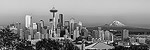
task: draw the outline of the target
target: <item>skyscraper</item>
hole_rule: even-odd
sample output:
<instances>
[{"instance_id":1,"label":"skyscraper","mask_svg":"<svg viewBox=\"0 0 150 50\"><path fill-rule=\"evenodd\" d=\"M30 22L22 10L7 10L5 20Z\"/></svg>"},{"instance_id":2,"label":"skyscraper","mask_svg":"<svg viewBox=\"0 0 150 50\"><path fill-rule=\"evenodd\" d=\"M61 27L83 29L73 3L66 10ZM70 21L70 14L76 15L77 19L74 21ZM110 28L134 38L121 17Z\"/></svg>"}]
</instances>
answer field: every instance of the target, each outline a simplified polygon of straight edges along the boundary
<instances>
[{"instance_id":1,"label":"skyscraper","mask_svg":"<svg viewBox=\"0 0 150 50\"><path fill-rule=\"evenodd\" d=\"M20 29L20 39L24 39L23 29Z\"/></svg>"},{"instance_id":2,"label":"skyscraper","mask_svg":"<svg viewBox=\"0 0 150 50\"><path fill-rule=\"evenodd\" d=\"M59 14L60 24L62 28L63 25L63 21L64 23L63 18L63 14Z\"/></svg>"},{"instance_id":3,"label":"skyscraper","mask_svg":"<svg viewBox=\"0 0 150 50\"><path fill-rule=\"evenodd\" d=\"M69 26L70 22L71 21L66 21L64 22L64 26L65 26L69 27L70 25Z\"/></svg>"},{"instance_id":4,"label":"skyscraper","mask_svg":"<svg viewBox=\"0 0 150 50\"><path fill-rule=\"evenodd\" d=\"M21 25L22 24L18 22L16 24L17 32L18 36L20 33Z\"/></svg>"},{"instance_id":5,"label":"skyscraper","mask_svg":"<svg viewBox=\"0 0 150 50\"><path fill-rule=\"evenodd\" d=\"M32 27L32 17L30 15L26 15L25 20L25 27L27 28Z\"/></svg>"},{"instance_id":6,"label":"skyscraper","mask_svg":"<svg viewBox=\"0 0 150 50\"><path fill-rule=\"evenodd\" d=\"M41 27L43 28L44 26L44 21L42 20L40 20Z\"/></svg>"},{"instance_id":7,"label":"skyscraper","mask_svg":"<svg viewBox=\"0 0 150 50\"><path fill-rule=\"evenodd\" d=\"M30 31L31 39L34 39L33 28L31 27L30 26L29 31Z\"/></svg>"},{"instance_id":8,"label":"skyscraper","mask_svg":"<svg viewBox=\"0 0 150 50\"><path fill-rule=\"evenodd\" d=\"M70 20L70 34L71 38L73 38L74 26L75 20L76 19L72 18Z\"/></svg>"},{"instance_id":9,"label":"skyscraper","mask_svg":"<svg viewBox=\"0 0 150 50\"><path fill-rule=\"evenodd\" d=\"M81 33L82 26L82 22L80 21L78 22L79 28L79 33Z\"/></svg>"},{"instance_id":10,"label":"skyscraper","mask_svg":"<svg viewBox=\"0 0 150 50\"><path fill-rule=\"evenodd\" d=\"M37 32L41 32L41 23L37 23Z\"/></svg>"},{"instance_id":11,"label":"skyscraper","mask_svg":"<svg viewBox=\"0 0 150 50\"><path fill-rule=\"evenodd\" d=\"M53 28L53 19L49 19L50 24L50 28Z\"/></svg>"},{"instance_id":12,"label":"skyscraper","mask_svg":"<svg viewBox=\"0 0 150 50\"><path fill-rule=\"evenodd\" d=\"M103 42L104 39L104 31L103 30L99 30L99 36Z\"/></svg>"},{"instance_id":13,"label":"skyscraper","mask_svg":"<svg viewBox=\"0 0 150 50\"><path fill-rule=\"evenodd\" d=\"M106 30L105 33L104 39L106 40L110 40L110 32Z\"/></svg>"},{"instance_id":14,"label":"skyscraper","mask_svg":"<svg viewBox=\"0 0 150 50\"><path fill-rule=\"evenodd\" d=\"M53 19L49 19L50 25L49 34L49 38L52 38L54 34L53 33Z\"/></svg>"},{"instance_id":15,"label":"skyscraper","mask_svg":"<svg viewBox=\"0 0 150 50\"><path fill-rule=\"evenodd\" d=\"M40 20L41 28L40 32L42 33L40 34L44 34L44 27L43 29L44 25L44 21L42 20Z\"/></svg>"},{"instance_id":16,"label":"skyscraper","mask_svg":"<svg viewBox=\"0 0 150 50\"><path fill-rule=\"evenodd\" d=\"M30 15L26 15L25 20L25 26L28 30L29 29L30 34L26 36L28 36L28 39L33 38L33 30L32 21L32 17Z\"/></svg>"},{"instance_id":17,"label":"skyscraper","mask_svg":"<svg viewBox=\"0 0 150 50\"><path fill-rule=\"evenodd\" d=\"M130 37L129 36L129 30L124 29L123 32L123 39Z\"/></svg>"},{"instance_id":18,"label":"skyscraper","mask_svg":"<svg viewBox=\"0 0 150 50\"><path fill-rule=\"evenodd\" d=\"M76 40L76 38L80 36L79 33L79 27L76 27L75 31L74 29L73 39Z\"/></svg>"},{"instance_id":19,"label":"skyscraper","mask_svg":"<svg viewBox=\"0 0 150 50\"><path fill-rule=\"evenodd\" d=\"M33 29L37 29L37 23L33 23Z\"/></svg>"}]
</instances>

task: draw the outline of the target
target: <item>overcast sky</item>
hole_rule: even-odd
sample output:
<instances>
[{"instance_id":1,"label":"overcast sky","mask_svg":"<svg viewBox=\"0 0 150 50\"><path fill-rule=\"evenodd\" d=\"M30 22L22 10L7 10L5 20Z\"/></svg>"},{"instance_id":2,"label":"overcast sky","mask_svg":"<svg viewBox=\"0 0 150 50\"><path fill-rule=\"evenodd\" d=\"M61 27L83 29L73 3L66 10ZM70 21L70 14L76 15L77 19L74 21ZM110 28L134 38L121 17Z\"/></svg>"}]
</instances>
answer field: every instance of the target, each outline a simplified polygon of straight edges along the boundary
<instances>
[{"instance_id":1,"label":"overcast sky","mask_svg":"<svg viewBox=\"0 0 150 50\"><path fill-rule=\"evenodd\" d=\"M26 14L30 14L33 18L33 22L39 22L40 19L43 19L48 25L48 19L51 18L52 18L52 14L49 11L53 6L58 10L57 15L58 18L58 14L63 13L65 18L65 20L69 20L72 16L73 17L77 20L81 21L85 24L84 25L90 26L95 25L103 25L111 22L115 20L118 20L126 25L130 25L145 26L149 26L150 24L150 0L0 0L0 25L6 25L11 23L18 22L24 23L25 18L24 20Z\"/></svg>"}]
</instances>

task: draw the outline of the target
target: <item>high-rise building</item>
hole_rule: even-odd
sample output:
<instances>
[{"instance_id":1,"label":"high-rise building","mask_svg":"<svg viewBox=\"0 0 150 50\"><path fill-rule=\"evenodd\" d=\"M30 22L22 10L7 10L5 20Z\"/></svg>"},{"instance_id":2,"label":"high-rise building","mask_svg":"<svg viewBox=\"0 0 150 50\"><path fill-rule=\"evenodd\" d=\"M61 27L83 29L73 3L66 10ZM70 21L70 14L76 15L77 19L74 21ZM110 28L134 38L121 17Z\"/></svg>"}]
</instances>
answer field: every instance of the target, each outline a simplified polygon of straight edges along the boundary
<instances>
[{"instance_id":1,"label":"high-rise building","mask_svg":"<svg viewBox=\"0 0 150 50\"><path fill-rule=\"evenodd\" d=\"M58 19L57 29L58 28L62 27L61 26L60 19Z\"/></svg>"},{"instance_id":2,"label":"high-rise building","mask_svg":"<svg viewBox=\"0 0 150 50\"><path fill-rule=\"evenodd\" d=\"M33 23L33 29L37 29L37 23Z\"/></svg>"},{"instance_id":3,"label":"high-rise building","mask_svg":"<svg viewBox=\"0 0 150 50\"><path fill-rule=\"evenodd\" d=\"M81 31L79 31L81 34L82 25L83 25L81 21L79 21L78 24L79 26L79 30Z\"/></svg>"},{"instance_id":4,"label":"high-rise building","mask_svg":"<svg viewBox=\"0 0 150 50\"><path fill-rule=\"evenodd\" d=\"M86 28L87 27L82 27L81 31L80 35L81 33L81 36L83 36L87 37L89 32L88 31ZM94 31L95 33L95 30ZM95 35L95 37L96 37L96 36Z\"/></svg>"},{"instance_id":5,"label":"high-rise building","mask_svg":"<svg viewBox=\"0 0 150 50\"><path fill-rule=\"evenodd\" d=\"M76 19L72 18L70 20L70 29L71 33L70 31L71 34L73 30L74 32L74 26L75 20Z\"/></svg>"},{"instance_id":6,"label":"high-rise building","mask_svg":"<svg viewBox=\"0 0 150 50\"><path fill-rule=\"evenodd\" d=\"M79 27L78 23L75 22L74 25L75 30L78 26Z\"/></svg>"},{"instance_id":7,"label":"high-rise building","mask_svg":"<svg viewBox=\"0 0 150 50\"><path fill-rule=\"evenodd\" d=\"M129 30L124 29L123 32L123 39L125 39L129 37Z\"/></svg>"},{"instance_id":8,"label":"high-rise building","mask_svg":"<svg viewBox=\"0 0 150 50\"><path fill-rule=\"evenodd\" d=\"M60 28L57 28L57 37L60 37L60 30L61 32Z\"/></svg>"},{"instance_id":9,"label":"high-rise building","mask_svg":"<svg viewBox=\"0 0 150 50\"><path fill-rule=\"evenodd\" d=\"M63 18L63 14L59 14L60 24L62 28L63 25L63 21L64 23Z\"/></svg>"},{"instance_id":10,"label":"high-rise building","mask_svg":"<svg viewBox=\"0 0 150 50\"><path fill-rule=\"evenodd\" d=\"M102 42L104 39L104 31L103 30L99 30L99 36Z\"/></svg>"},{"instance_id":11,"label":"high-rise building","mask_svg":"<svg viewBox=\"0 0 150 50\"><path fill-rule=\"evenodd\" d=\"M32 17L30 15L26 15L25 20L25 27L28 28L32 27Z\"/></svg>"},{"instance_id":12,"label":"high-rise building","mask_svg":"<svg viewBox=\"0 0 150 50\"><path fill-rule=\"evenodd\" d=\"M49 19L50 24L50 28L53 28L53 19Z\"/></svg>"},{"instance_id":13,"label":"high-rise building","mask_svg":"<svg viewBox=\"0 0 150 50\"><path fill-rule=\"evenodd\" d=\"M43 32L44 28L43 29L44 25L44 21L42 20L40 20L41 27L41 31L39 31L43 34L44 34L44 30Z\"/></svg>"},{"instance_id":14,"label":"high-rise building","mask_svg":"<svg viewBox=\"0 0 150 50\"><path fill-rule=\"evenodd\" d=\"M28 40L31 41L32 40L31 35L28 35Z\"/></svg>"},{"instance_id":15,"label":"high-rise building","mask_svg":"<svg viewBox=\"0 0 150 50\"><path fill-rule=\"evenodd\" d=\"M31 39L34 39L33 28L31 26L29 29L30 31Z\"/></svg>"},{"instance_id":16,"label":"high-rise building","mask_svg":"<svg viewBox=\"0 0 150 50\"><path fill-rule=\"evenodd\" d=\"M41 26L43 29L44 25L44 21L42 20L40 20Z\"/></svg>"},{"instance_id":17,"label":"high-rise building","mask_svg":"<svg viewBox=\"0 0 150 50\"><path fill-rule=\"evenodd\" d=\"M37 32L41 32L41 23L37 23Z\"/></svg>"},{"instance_id":18,"label":"high-rise building","mask_svg":"<svg viewBox=\"0 0 150 50\"><path fill-rule=\"evenodd\" d=\"M38 39L41 39L41 33L39 32L35 33L37 34Z\"/></svg>"},{"instance_id":19,"label":"high-rise building","mask_svg":"<svg viewBox=\"0 0 150 50\"><path fill-rule=\"evenodd\" d=\"M74 29L73 39L76 40L76 38L80 36L79 33L79 27L76 27L75 31Z\"/></svg>"},{"instance_id":20,"label":"high-rise building","mask_svg":"<svg viewBox=\"0 0 150 50\"><path fill-rule=\"evenodd\" d=\"M70 26L69 23L70 25L70 21L65 21L64 24L64 26Z\"/></svg>"},{"instance_id":21,"label":"high-rise building","mask_svg":"<svg viewBox=\"0 0 150 50\"><path fill-rule=\"evenodd\" d=\"M17 22L15 26L17 29L17 34L19 35L20 34L21 24L22 23Z\"/></svg>"},{"instance_id":22,"label":"high-rise building","mask_svg":"<svg viewBox=\"0 0 150 50\"><path fill-rule=\"evenodd\" d=\"M52 38L52 30L49 30L49 38Z\"/></svg>"},{"instance_id":23,"label":"high-rise building","mask_svg":"<svg viewBox=\"0 0 150 50\"><path fill-rule=\"evenodd\" d=\"M20 39L24 39L23 29L20 29Z\"/></svg>"},{"instance_id":24,"label":"high-rise building","mask_svg":"<svg viewBox=\"0 0 150 50\"><path fill-rule=\"evenodd\" d=\"M97 30L93 30L92 35L93 33L93 38L98 38L98 34L99 34Z\"/></svg>"},{"instance_id":25,"label":"high-rise building","mask_svg":"<svg viewBox=\"0 0 150 50\"><path fill-rule=\"evenodd\" d=\"M48 35L47 31L48 27L46 26L44 26L43 29L44 38L48 38L46 36Z\"/></svg>"},{"instance_id":26,"label":"high-rise building","mask_svg":"<svg viewBox=\"0 0 150 50\"><path fill-rule=\"evenodd\" d=\"M110 32L106 30L105 33L104 39L106 40L110 40Z\"/></svg>"},{"instance_id":27,"label":"high-rise building","mask_svg":"<svg viewBox=\"0 0 150 50\"><path fill-rule=\"evenodd\" d=\"M69 37L73 38L74 26L75 20L76 19L72 18L70 20L70 34L71 36Z\"/></svg>"},{"instance_id":28,"label":"high-rise building","mask_svg":"<svg viewBox=\"0 0 150 50\"><path fill-rule=\"evenodd\" d=\"M30 30L28 28L26 31L25 29L24 36L25 38L23 39L28 40L28 35L30 35Z\"/></svg>"},{"instance_id":29,"label":"high-rise building","mask_svg":"<svg viewBox=\"0 0 150 50\"><path fill-rule=\"evenodd\" d=\"M69 36L70 28L70 21L64 21L64 27L65 25L64 29L66 30L62 30L60 36L64 36L65 33L68 37Z\"/></svg>"}]
</instances>

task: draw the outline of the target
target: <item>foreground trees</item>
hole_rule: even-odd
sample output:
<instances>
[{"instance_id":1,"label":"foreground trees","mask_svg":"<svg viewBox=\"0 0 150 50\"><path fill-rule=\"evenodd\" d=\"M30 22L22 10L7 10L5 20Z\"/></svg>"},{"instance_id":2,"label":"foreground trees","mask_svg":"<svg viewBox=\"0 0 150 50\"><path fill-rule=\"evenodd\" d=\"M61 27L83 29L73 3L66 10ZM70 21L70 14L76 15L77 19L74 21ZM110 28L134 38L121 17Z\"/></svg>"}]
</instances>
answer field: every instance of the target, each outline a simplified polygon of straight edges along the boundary
<instances>
[{"instance_id":1,"label":"foreground trees","mask_svg":"<svg viewBox=\"0 0 150 50\"><path fill-rule=\"evenodd\" d=\"M78 50L80 49L76 46L70 41L66 39L64 40L56 40L48 39L44 39L36 43L36 50Z\"/></svg>"},{"instance_id":2,"label":"foreground trees","mask_svg":"<svg viewBox=\"0 0 150 50\"><path fill-rule=\"evenodd\" d=\"M16 34L11 32L11 30L7 28L3 29L1 29L0 32L0 47L3 48L3 47L7 48L11 48L15 46L15 40L16 42L19 38L19 35Z\"/></svg>"}]
</instances>

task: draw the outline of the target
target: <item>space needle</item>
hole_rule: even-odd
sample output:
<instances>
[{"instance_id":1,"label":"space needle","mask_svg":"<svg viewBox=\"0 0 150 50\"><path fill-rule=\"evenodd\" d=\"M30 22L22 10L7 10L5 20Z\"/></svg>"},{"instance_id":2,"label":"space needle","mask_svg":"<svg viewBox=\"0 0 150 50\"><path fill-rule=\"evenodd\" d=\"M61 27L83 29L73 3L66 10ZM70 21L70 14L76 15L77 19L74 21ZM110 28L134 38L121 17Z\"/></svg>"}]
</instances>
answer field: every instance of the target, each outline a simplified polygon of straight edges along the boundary
<instances>
[{"instance_id":1,"label":"space needle","mask_svg":"<svg viewBox=\"0 0 150 50\"><path fill-rule=\"evenodd\" d=\"M56 34L55 28L56 30L55 25L56 27L55 22L55 13L58 11L54 8L56 7L54 7L49 11L53 13L53 33Z\"/></svg>"}]
</instances>

